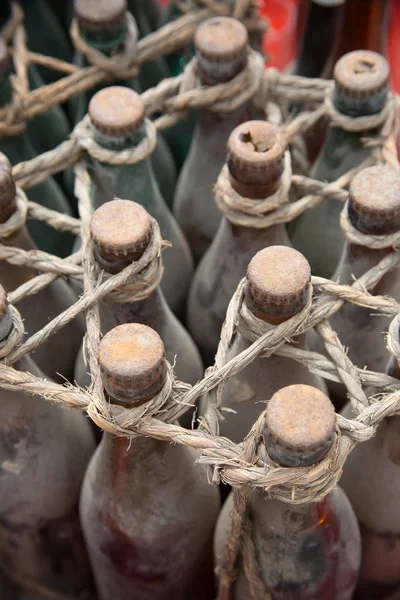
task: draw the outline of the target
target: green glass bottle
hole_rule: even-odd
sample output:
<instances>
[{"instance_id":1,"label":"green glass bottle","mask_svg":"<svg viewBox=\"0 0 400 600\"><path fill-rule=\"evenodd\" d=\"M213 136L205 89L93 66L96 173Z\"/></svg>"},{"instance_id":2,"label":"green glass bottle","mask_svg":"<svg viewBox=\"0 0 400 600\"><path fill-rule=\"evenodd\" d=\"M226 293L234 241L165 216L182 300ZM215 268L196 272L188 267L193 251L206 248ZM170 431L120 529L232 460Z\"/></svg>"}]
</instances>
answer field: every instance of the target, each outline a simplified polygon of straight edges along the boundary
<instances>
[{"instance_id":1,"label":"green glass bottle","mask_svg":"<svg viewBox=\"0 0 400 600\"><path fill-rule=\"evenodd\" d=\"M110 56L117 51L125 39L127 32L127 7L126 0L115 0L111 2L107 0L99 0L95 3L88 0L74 0L74 13L79 25L80 34L88 44L106 55ZM162 136L158 135L157 147L152 156L152 164L161 193L168 204L172 204L176 180L176 171L173 159L167 145ZM109 84L103 84L71 99L70 104L70 110L75 123L79 122L87 112L90 100L96 92ZM139 78L132 78L127 80L116 82L118 85L125 86L139 93L141 89ZM86 60L79 52L75 52L74 60L75 64L81 67L87 66Z\"/></svg>"},{"instance_id":2,"label":"green glass bottle","mask_svg":"<svg viewBox=\"0 0 400 600\"><path fill-rule=\"evenodd\" d=\"M89 158L89 171L92 183L92 192L95 208L111 200L116 196L139 203L158 221L163 238L171 242L172 247L165 250L163 257L165 271L161 286L170 307L176 314L182 315L193 270L192 260L187 243L174 218L165 203L155 180L151 162L146 158L135 164L127 164L116 166L101 163L93 158ZM138 94L126 87L112 86L99 91L92 99L89 106L89 113L95 141L103 148L118 151L135 147L144 139L144 106Z\"/></svg>"},{"instance_id":3,"label":"green glass bottle","mask_svg":"<svg viewBox=\"0 0 400 600\"><path fill-rule=\"evenodd\" d=\"M21 4L24 12L24 20L27 36L27 41L29 49L35 52L69 62L72 60L72 46L69 39L52 9L44 0L22 0ZM60 78L63 74L58 71L39 66L38 70L42 79L47 83L53 82Z\"/></svg>"},{"instance_id":4,"label":"green glass bottle","mask_svg":"<svg viewBox=\"0 0 400 600\"><path fill-rule=\"evenodd\" d=\"M361 50L346 54L337 62L334 72L335 85L333 100L335 107L341 114L352 117L360 117L379 113L387 101L389 73L389 66L384 57L374 52ZM303 213L293 227L292 240L293 246L303 253L311 264L313 275L330 277L337 266L344 243L340 227L339 216L343 206L333 199L325 199L320 205ZM362 138L374 136L375 130L349 132L333 124L329 129L325 143L311 171L311 176L317 180L331 182L362 163L370 154L371 150L363 145Z\"/></svg>"},{"instance_id":5,"label":"green glass bottle","mask_svg":"<svg viewBox=\"0 0 400 600\"><path fill-rule=\"evenodd\" d=\"M73 239L69 233L57 231L43 222L33 220L28 222L28 228L37 245L41 249L64 257L70 253ZM68 202L59 186L53 178L50 178L28 190L28 198L42 205L62 213L70 214L71 212ZM12 164L32 159L38 154L31 142L28 132L24 131L20 135L13 137L4 137L0 139L0 151L4 153ZM11 73L10 61L4 43L0 41L0 107L4 107L12 101L12 90L9 78Z\"/></svg>"}]
</instances>

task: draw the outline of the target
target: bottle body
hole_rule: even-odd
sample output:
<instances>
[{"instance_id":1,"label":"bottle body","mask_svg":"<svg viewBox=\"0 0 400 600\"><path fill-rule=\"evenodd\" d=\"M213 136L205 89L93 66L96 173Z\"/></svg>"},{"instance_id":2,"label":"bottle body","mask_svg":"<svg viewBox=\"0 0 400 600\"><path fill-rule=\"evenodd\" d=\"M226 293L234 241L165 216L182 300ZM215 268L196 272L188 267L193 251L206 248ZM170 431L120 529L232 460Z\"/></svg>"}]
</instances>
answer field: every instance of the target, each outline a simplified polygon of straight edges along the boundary
<instances>
[{"instance_id":1,"label":"bottle body","mask_svg":"<svg viewBox=\"0 0 400 600\"><path fill-rule=\"evenodd\" d=\"M245 105L231 113L216 113L209 111L199 111L197 124L193 136L191 147L182 169L177 186L174 201L174 213L191 249L195 262L199 261L210 245L217 231L221 219L221 215L215 203L212 190L226 159L226 147L229 136L234 128L239 124L251 118L249 105Z\"/></svg>"},{"instance_id":2,"label":"bottle body","mask_svg":"<svg viewBox=\"0 0 400 600\"><path fill-rule=\"evenodd\" d=\"M312 374L306 367L290 358L286 358L273 355L267 358L256 358L242 370L228 379L223 390L222 407L235 410L235 414L230 412L224 412L224 420L220 422L220 435L228 438L237 443L242 442L264 409L266 403L277 391L286 386L294 384L306 384L326 392L326 387L324 381L316 375ZM249 347L251 343L239 332L227 356L228 361ZM294 347L307 350L307 336L303 335L295 338L293 342ZM205 400L200 400L200 413L204 415L205 405Z\"/></svg>"},{"instance_id":3,"label":"bottle body","mask_svg":"<svg viewBox=\"0 0 400 600\"><path fill-rule=\"evenodd\" d=\"M374 437L366 442L357 444L346 460L341 480L341 484L351 502L359 522L362 542L362 560L356 598L370 599L384 598L400 586L400 517L398 509L398 495L400 491L399 453L400 447L400 418L396 416L383 419ZM349 402L342 411L343 417L354 418Z\"/></svg>"},{"instance_id":4,"label":"bottle body","mask_svg":"<svg viewBox=\"0 0 400 600\"><path fill-rule=\"evenodd\" d=\"M228 305L241 279L245 276L247 267L250 261L256 253L266 247L274 245L281 245L290 246L290 242L283 224L265 229L252 229L234 225L223 216L220 226L211 246L202 260L195 274L190 291L188 309L188 328L200 350L206 365L213 364L220 337L220 333Z\"/></svg>"},{"instance_id":5,"label":"bottle body","mask_svg":"<svg viewBox=\"0 0 400 600\"><path fill-rule=\"evenodd\" d=\"M40 397L33 399L21 392L11 392L3 389L1 407L1 440L2 468L0 476L0 510L2 517L0 525L0 551L3 563L8 569L58 591L77 595L92 585L91 572L79 523L78 504L80 489L85 470L95 446L89 423L82 414L49 403ZM15 367L42 376L30 359L24 357Z\"/></svg>"},{"instance_id":6,"label":"bottle body","mask_svg":"<svg viewBox=\"0 0 400 600\"><path fill-rule=\"evenodd\" d=\"M207 483L205 471L194 466L195 454L191 449L147 438L114 438L106 433L91 462L85 478L81 499L81 520L101 600L183 600L189 597L195 600L213 600L215 592L214 585L212 543L214 526L219 508L218 490Z\"/></svg>"},{"instance_id":7,"label":"bottle body","mask_svg":"<svg viewBox=\"0 0 400 600\"><path fill-rule=\"evenodd\" d=\"M83 316L79 315L71 322L52 336L35 350L34 355L35 360L44 373L53 378L57 378L59 375L72 381L75 359L85 331ZM58 279L34 295L25 297L17 304L24 320L24 324L27 334L31 335L42 328L50 321L78 300L70 286L62 278ZM8 293L20 286L39 274L31 268L12 265L4 260L0 262L0 281ZM6 245L20 248L27 251L34 250L35 246L24 227L2 243Z\"/></svg>"},{"instance_id":8,"label":"bottle body","mask_svg":"<svg viewBox=\"0 0 400 600\"><path fill-rule=\"evenodd\" d=\"M174 218L168 209L155 182L153 171L149 161L145 160L133 165L126 165L118 167L101 164L95 161L91 161L91 169L92 191L95 208L114 198L114 196L128 200L134 200L143 206L157 221L161 230L162 237L172 243L172 248L167 248L163 255L163 262L165 271L161 286L170 308L177 314L181 314L184 309L188 289L192 275L193 267L192 260L187 243Z\"/></svg>"},{"instance_id":9,"label":"bottle body","mask_svg":"<svg viewBox=\"0 0 400 600\"><path fill-rule=\"evenodd\" d=\"M166 357L172 365L176 361L174 369L178 379L193 385L203 377L203 368L198 350L184 327L173 314L166 302L161 291L157 289L147 298L138 302L126 303L114 303L104 302L100 304L101 329L103 335L118 325L126 323L140 323L149 326L159 334L164 344ZM84 364L81 351L76 364L75 373L75 380L80 386L85 387L90 383L90 376L87 372L87 368Z\"/></svg>"},{"instance_id":10,"label":"bottle body","mask_svg":"<svg viewBox=\"0 0 400 600\"><path fill-rule=\"evenodd\" d=\"M259 572L266 587L275 600L351 600L356 583L360 563L361 553L360 536L354 512L346 496L340 488L336 487L323 501L314 504L292 505L268 498L262 491L254 491L250 499L250 517L252 524L252 537L258 558ZM231 495L222 509L216 529L215 552L217 559L222 555L224 544L229 537L233 501ZM242 570L235 583L232 596L232 600L246 600L251 594Z\"/></svg>"}]
</instances>

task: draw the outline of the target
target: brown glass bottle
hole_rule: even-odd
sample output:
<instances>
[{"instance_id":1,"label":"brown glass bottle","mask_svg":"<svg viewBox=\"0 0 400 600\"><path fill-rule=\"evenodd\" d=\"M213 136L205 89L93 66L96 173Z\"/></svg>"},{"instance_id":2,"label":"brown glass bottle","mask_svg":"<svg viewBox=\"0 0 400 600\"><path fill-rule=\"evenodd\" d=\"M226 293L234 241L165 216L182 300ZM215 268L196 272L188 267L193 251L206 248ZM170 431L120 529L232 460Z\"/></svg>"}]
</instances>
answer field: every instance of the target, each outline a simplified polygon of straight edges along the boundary
<instances>
[{"instance_id":1,"label":"brown glass bottle","mask_svg":"<svg viewBox=\"0 0 400 600\"><path fill-rule=\"evenodd\" d=\"M168 248L164 254L165 275L162 284L162 288L169 306L177 314L182 314L186 301L187 292L192 275L193 265L189 247L174 217L168 209L156 183L152 166L148 157L134 164L112 165L103 163L93 158L88 160L92 184L92 195L95 208L113 199L114 196L138 202L156 219L160 227L163 238L171 242L172 247ZM145 136L145 108L140 96L128 88L117 86L111 86L98 92L91 100L89 106L89 114L95 140L102 148L117 151L132 149L143 143Z\"/></svg>"},{"instance_id":2,"label":"brown glass bottle","mask_svg":"<svg viewBox=\"0 0 400 600\"><path fill-rule=\"evenodd\" d=\"M319 501L296 505L273 499L267 493L257 490L251 494L249 504L249 515L252 525L252 537L258 562L258 572L273 600L351 600L357 579L361 556L360 535L353 509L343 491L337 486L326 497ZM295 467L308 466L320 462L330 450L334 440L336 419L333 405L323 393L307 385L292 385L279 390L272 398L266 407L264 438L267 451L277 467ZM229 537L233 500L231 495L222 509L216 529L215 550L217 561L222 556L225 543ZM242 568L238 576L233 585L231 600L246 600L252 596Z\"/></svg>"},{"instance_id":3,"label":"brown glass bottle","mask_svg":"<svg viewBox=\"0 0 400 600\"><path fill-rule=\"evenodd\" d=\"M34 355L35 360L40 368L49 376L55 378L58 374L72 380L76 355L79 349L84 333L84 317L80 316L51 337L47 342L36 349ZM66 281L60 278L37 293L23 299L19 302L18 307L24 319L25 330L31 335L42 328L51 320L66 309L76 301L77 297ZM11 166L7 158L0 152L0 223L5 223L14 216L16 207L15 184L12 177ZM10 292L40 273L31 268L12 265L4 260L0 262L0 280L6 291ZM7 238L1 240L4 245L16 247L28 251L36 248L24 224Z\"/></svg>"},{"instance_id":4,"label":"brown glass bottle","mask_svg":"<svg viewBox=\"0 0 400 600\"><path fill-rule=\"evenodd\" d=\"M400 174L389 166L378 165L363 170L354 178L350 188L348 204L348 214L351 225L363 234L385 236L400 229ZM338 312L331 317L330 321L340 340L348 350L348 356L358 367L383 372L389 358L385 340L385 333L388 327L388 320L386 316L373 314L373 310L349 303L345 303ZM350 285L367 271L379 263L394 248L374 249L346 241L338 267L333 277L335 281ZM387 273L370 292L375 295L389 295L400 301L400 268L396 267ZM328 381L328 388L335 405L340 406L347 400L345 386ZM311 341L314 348L321 352L325 351L321 340L313 336Z\"/></svg>"},{"instance_id":5,"label":"brown glass bottle","mask_svg":"<svg viewBox=\"0 0 400 600\"><path fill-rule=\"evenodd\" d=\"M219 497L217 489L208 483L205 471L194 463L197 454L188 447L139 436L129 439L105 433L86 474L81 497L81 519L100 599L105 600L183 600L213 600L215 592L214 584L212 544L214 527L219 508ZM165 380L166 370L163 344L157 333L145 325L124 324L107 333L100 344L99 357L103 383L111 404L131 408L144 405L160 392Z\"/></svg>"},{"instance_id":6,"label":"brown glass bottle","mask_svg":"<svg viewBox=\"0 0 400 600\"><path fill-rule=\"evenodd\" d=\"M272 245L291 245L284 224L261 229L249 226L238 225L223 216L217 234L197 270L190 291L188 309L188 323L189 329L201 352L206 365L213 364L219 340L221 328L229 302L240 280L245 274L248 263L259 250ZM251 121L238 126L229 137L226 158L230 182L234 191L243 197L254 200L255 206L260 199L267 198L276 192L281 183L286 143L278 128L266 122L260 121Z\"/></svg>"},{"instance_id":7,"label":"brown glass bottle","mask_svg":"<svg viewBox=\"0 0 400 600\"><path fill-rule=\"evenodd\" d=\"M0 388L0 461L2 466L0 473L0 556L3 567L12 575L18 575L20 581L26 579L28 590L30 582L51 588L56 592L78 596L91 589L92 581L89 564L79 522L78 505L81 484L89 460L95 448L95 443L89 422L83 414L51 403L38 396L31 397L20 391L10 391ZM0 345L4 346L13 328L13 324L4 289L0 285ZM43 374L29 356L25 356L12 366L17 369L44 378Z\"/></svg>"},{"instance_id":8,"label":"brown glass bottle","mask_svg":"<svg viewBox=\"0 0 400 600\"><path fill-rule=\"evenodd\" d=\"M184 164L178 182L174 202L174 213L181 228L188 240L195 262L198 262L210 245L217 231L221 217L213 199L213 188L226 157L226 144L230 134L237 125L251 117L251 107L247 103L231 112L216 112L204 109L199 111L197 125L195 129L189 153ZM202 85L211 86L231 80L246 67L248 52L248 37L246 28L238 21L228 18L216 17L205 22L198 27L194 40L198 65L198 72Z\"/></svg>"},{"instance_id":9,"label":"brown glass bottle","mask_svg":"<svg viewBox=\"0 0 400 600\"><path fill-rule=\"evenodd\" d=\"M248 266L245 303L252 314L266 323L272 329L300 311L309 299L311 274L309 264L301 254L292 248L281 246L272 246L257 253ZM325 391L325 384L319 377L309 372L307 368L290 358L273 356L266 358L257 358L241 371L227 380L223 393L222 406L234 410L235 414L231 412L224 412L224 419L220 424L220 434L238 443L242 441L263 410L266 401L281 388L289 384L308 384ZM228 354L228 361L250 346L252 342L240 324L236 335ZM293 339L294 348L307 349L306 334ZM203 412L205 405L201 402L200 406Z\"/></svg>"},{"instance_id":10,"label":"brown glass bottle","mask_svg":"<svg viewBox=\"0 0 400 600\"><path fill-rule=\"evenodd\" d=\"M172 364L176 360L175 371L179 380L194 384L202 378L204 372L199 353L188 333L172 312L165 300L161 289L158 287L141 300L137 301L129 299L129 294L119 301L111 297L103 301L100 306L102 333L104 334L118 325L126 323L141 323L152 327L160 336L163 341L167 358ZM117 273L142 256L149 244L151 237L151 219L145 209L137 203L125 200L116 199L96 209L91 222L91 233L95 248L96 261L99 269L111 274ZM80 386L88 385L90 379L81 353L78 359L75 371L75 379Z\"/></svg>"}]
</instances>

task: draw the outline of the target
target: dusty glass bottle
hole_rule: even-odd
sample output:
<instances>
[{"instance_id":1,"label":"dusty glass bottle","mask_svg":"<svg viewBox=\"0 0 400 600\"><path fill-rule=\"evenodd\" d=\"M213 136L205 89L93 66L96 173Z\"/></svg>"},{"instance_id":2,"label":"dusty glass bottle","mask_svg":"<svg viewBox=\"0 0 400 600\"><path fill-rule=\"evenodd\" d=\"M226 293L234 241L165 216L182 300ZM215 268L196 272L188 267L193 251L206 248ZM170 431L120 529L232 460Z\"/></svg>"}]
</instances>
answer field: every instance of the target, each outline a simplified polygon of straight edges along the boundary
<instances>
[{"instance_id":1,"label":"dusty glass bottle","mask_svg":"<svg viewBox=\"0 0 400 600\"><path fill-rule=\"evenodd\" d=\"M217 233L210 247L197 268L190 290L188 306L188 327L202 354L206 365L212 364L218 346L221 329L229 302L246 271L248 263L259 250L272 245L291 245L284 224L261 229L255 227L240 225L230 221L228 216L223 216ZM276 192L281 184L286 143L278 127L262 121L250 121L238 126L231 134L228 141L226 160L230 183L234 191L243 197L253 200L255 205L259 200L267 198Z\"/></svg>"},{"instance_id":2,"label":"dusty glass bottle","mask_svg":"<svg viewBox=\"0 0 400 600\"><path fill-rule=\"evenodd\" d=\"M387 99L389 72L388 62L379 54L367 51L356 51L345 55L337 62L334 72L335 85L333 101L337 110L344 115L352 117L359 117L376 114L382 109ZM293 246L303 253L310 262L313 273L318 276L331 277L337 265L343 245L343 241L339 219L342 204L332 199L326 199L316 207L303 213L295 223L291 237ZM311 176L318 180L330 182L362 163L369 155L371 150L363 145L362 138L374 136L374 130L350 132L333 125L329 129L327 137L320 154L312 168Z\"/></svg>"},{"instance_id":3,"label":"dusty glass bottle","mask_svg":"<svg viewBox=\"0 0 400 600\"><path fill-rule=\"evenodd\" d=\"M66 326L51 337L34 352L34 357L40 368L49 376L53 378L57 378L57 373L66 378L72 380L76 355L79 349L85 331L83 317L79 316ZM27 296L18 303L18 307L24 319L25 330L31 335L42 328L51 320L75 302L77 298L67 282L60 278L32 296ZM13 216L16 209L15 186L12 176L10 163L4 155L0 153L0 224L7 223ZM29 267L15 266L3 260L0 263L0 281L8 293L34 277L40 273ZM10 236L0 241L4 245L15 247L28 251L36 248L27 230L26 225L16 228Z\"/></svg>"},{"instance_id":4,"label":"dusty glass bottle","mask_svg":"<svg viewBox=\"0 0 400 600\"><path fill-rule=\"evenodd\" d=\"M127 0L95 0L74 0L74 15L78 22L80 33L86 43L107 56L111 56L119 50L127 35ZM157 146L151 157L152 164L158 185L165 200L171 206L176 182L176 171L173 159L169 149L161 134L157 135ZM96 92L111 84L107 82L70 99L70 109L75 123L81 120L87 113L90 100ZM119 81L114 81L113 84L125 86L139 93L142 87L138 78L132 78ZM80 67L87 66L86 58L76 49L74 57L75 64Z\"/></svg>"},{"instance_id":5,"label":"dusty glass bottle","mask_svg":"<svg viewBox=\"0 0 400 600\"><path fill-rule=\"evenodd\" d=\"M92 587L91 571L79 522L78 505L81 485L88 462L96 446L89 422L83 414L51 403L38 396L32 398L20 391L11 391L0 389L0 458L2 466L0 474L0 552L2 564L12 573L18 573L21 578L52 589L56 592L79 596ZM0 332L1 346L5 344L13 328L13 324L4 289L0 286ZM45 377L29 356L25 356L13 365L15 369L28 372L38 377Z\"/></svg>"},{"instance_id":6,"label":"dusty glass bottle","mask_svg":"<svg viewBox=\"0 0 400 600\"><path fill-rule=\"evenodd\" d=\"M355 596L355 600L376 600L386 598L400 586L400 517L398 505L398 498L400 491L399 433L400 429L400 416L386 417L379 425L375 436L366 442L358 443L348 457L344 466L341 484L349 498L357 516L361 532L362 546L362 559L359 579ZM391 376L399 378L400 368L393 356L389 362L386 371ZM349 402L342 411L344 417L355 418Z\"/></svg>"},{"instance_id":7,"label":"dusty glass bottle","mask_svg":"<svg viewBox=\"0 0 400 600\"><path fill-rule=\"evenodd\" d=\"M340 487L336 486L323 500L296 505L270 498L263 490L254 490L249 501L249 515L252 525L252 537L258 560L258 571L267 589L275 600L351 600L356 583L361 557L360 535L355 514L348 499ZM291 385L276 392L267 405L265 416L264 439L267 451L277 467L304 467L319 463L331 449L335 434L336 417L333 406L325 394L309 385ZM231 495L222 509L216 529L215 552L217 559L222 555L225 541L229 538L233 500ZM250 596L250 590L242 569L233 585L232 600L247 600Z\"/></svg>"},{"instance_id":8,"label":"dusty glass bottle","mask_svg":"<svg viewBox=\"0 0 400 600\"><path fill-rule=\"evenodd\" d=\"M226 143L233 129L240 123L249 119L251 110L248 102L231 112L214 112L210 110L200 110L189 153L180 174L174 200L174 213L180 226L188 241L196 263L198 262L210 245L217 231L221 216L213 200L213 188L226 157ZM243 24L236 20L228 18L217 17L203 22L197 29L194 39L200 80L203 85L210 86L231 80L246 67L248 52L248 34Z\"/></svg>"},{"instance_id":9,"label":"dusty glass bottle","mask_svg":"<svg viewBox=\"0 0 400 600\"><path fill-rule=\"evenodd\" d=\"M89 166L92 183L92 192L95 208L111 200L114 196L139 202L159 224L163 238L172 242L172 247L167 249L164 254L165 275L163 279L162 288L170 308L176 313L182 313L193 270L192 260L187 243L177 223L167 207L156 183L150 160L147 158L133 165L114 166L101 163L94 159L89 159ZM139 96L133 91L125 87L112 86L98 92L90 102L89 113L96 142L102 147L118 151L138 145L143 139L145 134L144 123L144 106Z\"/></svg>"},{"instance_id":10,"label":"dusty glass bottle","mask_svg":"<svg viewBox=\"0 0 400 600\"><path fill-rule=\"evenodd\" d=\"M377 165L363 170L354 178L350 187L348 206L348 217L352 225L363 234L384 236L400 230L400 174L392 167ZM383 315L372 315L373 310L346 302L330 319L331 325L348 351L348 356L358 367L380 372L384 372L389 356L386 346L385 336L388 326L388 319ZM338 267L334 275L334 280L346 285L350 285L367 271L376 265L387 255L394 251L392 246L382 249L374 249L346 241ZM384 276L370 292L375 295L388 295L400 302L400 267L395 267ZM345 387L328 381L332 400L339 406L347 400ZM324 352L321 340L313 337L312 342L315 349Z\"/></svg>"},{"instance_id":11,"label":"dusty glass bottle","mask_svg":"<svg viewBox=\"0 0 400 600\"><path fill-rule=\"evenodd\" d=\"M192 449L181 445L139 436L129 439L105 432L86 474L81 497L80 514L100 599L105 600L165 600L172 599L213 600L215 592L213 566L213 532L219 509L219 497L217 489L209 484L203 467L193 465L197 455ZM143 407L159 393L165 381L166 369L163 344L157 333L147 326L139 324L119 325L107 334L100 343L99 356L103 384L111 404L128 408Z\"/></svg>"},{"instance_id":12,"label":"dusty glass bottle","mask_svg":"<svg viewBox=\"0 0 400 600\"><path fill-rule=\"evenodd\" d=\"M173 364L176 359L175 370L178 380L194 384L202 378L204 372L198 350L188 333L172 312L165 300L162 290L158 287L141 300L135 301L132 293L132 300L127 297L118 301L111 296L100 304L100 312L102 333L105 334L116 326L125 323L140 323L152 327L160 336L164 345L167 359ZM134 261L138 260L147 248L151 238L151 218L144 208L135 202L116 199L98 208L93 215L91 223L91 235L94 243L96 260L99 269L112 274L118 273ZM79 355L75 371L75 379L79 385L84 386L91 382L81 355Z\"/></svg>"},{"instance_id":13,"label":"dusty glass bottle","mask_svg":"<svg viewBox=\"0 0 400 600\"><path fill-rule=\"evenodd\" d=\"M284 246L272 246L257 253L248 266L245 302L251 313L266 324L266 330L271 329L298 313L309 300L311 271L308 262L297 250ZM290 358L273 355L265 358L258 357L238 373L228 379L224 388L221 406L232 409L236 412L223 412L224 419L220 424L220 434L238 443L242 441L263 410L266 401L281 388L290 384L306 384L320 389L325 393L326 387L324 381L298 362ZM247 348L253 343L243 324L239 327L227 357L228 361ZM307 349L307 333L293 338L294 348ZM204 411L204 399L200 404L200 411Z\"/></svg>"},{"instance_id":14,"label":"dusty glass bottle","mask_svg":"<svg viewBox=\"0 0 400 600\"><path fill-rule=\"evenodd\" d=\"M29 221L29 229L40 249L63 256L69 255L72 245L72 237L69 233L57 231L43 222L35 221ZM28 195L31 200L50 208L66 214L71 212L67 200L55 180L51 177L28 190ZM0 139L0 151L5 154L12 164L32 159L37 155L27 132L25 131L17 136L11 137L4 137ZM4 107L12 101L12 89L10 81L11 67L6 47L0 40L0 106Z\"/></svg>"}]
</instances>

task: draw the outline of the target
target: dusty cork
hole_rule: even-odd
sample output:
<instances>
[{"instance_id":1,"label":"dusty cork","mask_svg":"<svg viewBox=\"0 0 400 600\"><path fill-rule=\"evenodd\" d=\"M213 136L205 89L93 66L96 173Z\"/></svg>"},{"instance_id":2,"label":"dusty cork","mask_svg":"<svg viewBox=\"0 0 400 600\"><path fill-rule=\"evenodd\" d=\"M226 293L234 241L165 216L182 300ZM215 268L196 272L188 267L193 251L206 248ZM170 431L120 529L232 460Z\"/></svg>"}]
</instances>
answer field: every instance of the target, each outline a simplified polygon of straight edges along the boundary
<instances>
[{"instance_id":1,"label":"dusty cork","mask_svg":"<svg viewBox=\"0 0 400 600\"><path fill-rule=\"evenodd\" d=\"M308 297L311 274L310 265L301 253L292 248L284 246L271 246L257 253L250 262L247 271L247 278L246 299L248 306L255 316L271 323L279 323L296 314L305 304Z\"/></svg>"},{"instance_id":2,"label":"dusty cork","mask_svg":"<svg viewBox=\"0 0 400 600\"><path fill-rule=\"evenodd\" d=\"M348 214L351 224L362 233L380 235L392 234L400 229L400 173L391 167L383 165L376 165L363 170L355 176L351 184L349 192Z\"/></svg>"},{"instance_id":3,"label":"dusty cork","mask_svg":"<svg viewBox=\"0 0 400 600\"><path fill-rule=\"evenodd\" d=\"M299 466L312 464L321 460L330 448L333 442L335 432L336 418L334 407L328 397L322 391L307 385L292 385L284 388L275 393L268 403L265 415L265 427L264 436L266 445L271 458L283 466Z\"/></svg>"},{"instance_id":4,"label":"dusty cork","mask_svg":"<svg viewBox=\"0 0 400 600\"><path fill-rule=\"evenodd\" d=\"M389 65L386 59L381 55L375 52L366 50L358 50L346 54L337 61L334 70L334 79L338 90L346 96L357 98L361 98L371 96L376 94L383 90L388 84L390 73Z\"/></svg>"},{"instance_id":5,"label":"dusty cork","mask_svg":"<svg viewBox=\"0 0 400 600\"><path fill-rule=\"evenodd\" d=\"M270 194L274 192L279 185L284 166L284 155L287 148L286 140L279 128L265 121L254 120L243 123L234 129L229 138L227 146L227 165L232 178L241 185L260 187L265 198L265 188L269 189Z\"/></svg>"},{"instance_id":6,"label":"dusty cork","mask_svg":"<svg viewBox=\"0 0 400 600\"><path fill-rule=\"evenodd\" d=\"M94 95L89 104L88 112L92 124L99 133L110 136L116 137L131 134L142 124L145 116L145 110L144 105L139 95L131 89L121 86L112 86L102 89Z\"/></svg>"},{"instance_id":7,"label":"dusty cork","mask_svg":"<svg viewBox=\"0 0 400 600\"><path fill-rule=\"evenodd\" d=\"M166 366L163 342L157 333L151 328L141 324L125 324L116 327L106 334L99 345L99 361L104 389L118 402L133 405L139 405L153 398L161 389L164 383L166 375Z\"/></svg>"},{"instance_id":8,"label":"dusty cork","mask_svg":"<svg viewBox=\"0 0 400 600\"><path fill-rule=\"evenodd\" d=\"M90 227L92 238L94 242L96 257L108 272L117 273L132 262L139 260L149 243L151 236L151 220L146 210L140 205L132 201L116 199L99 207L93 214Z\"/></svg>"},{"instance_id":9,"label":"dusty cork","mask_svg":"<svg viewBox=\"0 0 400 600\"><path fill-rule=\"evenodd\" d=\"M74 0L74 15L77 20L80 27L88 31L94 31L111 30L119 25L124 21L127 10L127 4L126 0Z\"/></svg>"},{"instance_id":10,"label":"dusty cork","mask_svg":"<svg viewBox=\"0 0 400 600\"><path fill-rule=\"evenodd\" d=\"M14 181L12 175L12 166L8 159L4 154L0 152L0 223L5 223L15 211L16 205L15 199L16 197L16 190Z\"/></svg>"}]
</instances>

